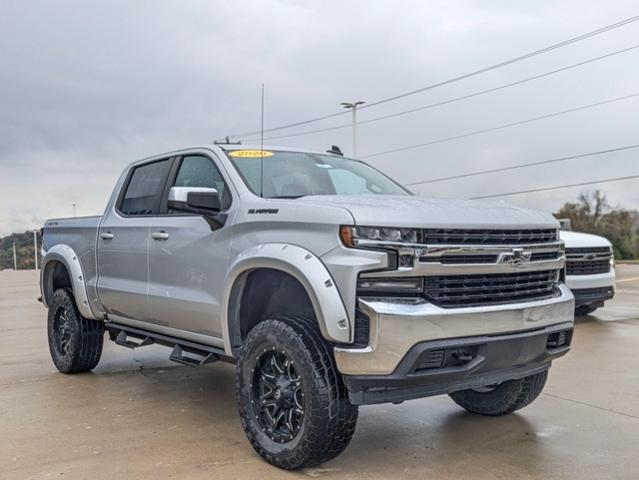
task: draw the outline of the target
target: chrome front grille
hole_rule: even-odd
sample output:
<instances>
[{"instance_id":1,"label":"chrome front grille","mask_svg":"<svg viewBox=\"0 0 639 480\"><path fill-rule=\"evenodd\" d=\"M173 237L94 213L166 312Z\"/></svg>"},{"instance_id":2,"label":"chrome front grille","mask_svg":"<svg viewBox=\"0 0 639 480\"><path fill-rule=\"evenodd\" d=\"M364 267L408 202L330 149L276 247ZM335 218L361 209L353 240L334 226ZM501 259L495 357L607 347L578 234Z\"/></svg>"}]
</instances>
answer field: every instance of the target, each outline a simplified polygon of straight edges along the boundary
<instances>
[{"instance_id":1,"label":"chrome front grille","mask_svg":"<svg viewBox=\"0 0 639 480\"><path fill-rule=\"evenodd\" d=\"M613 257L612 250L608 247L579 247L575 248L570 248L566 249L566 275L589 275L607 273L612 269L611 262Z\"/></svg>"},{"instance_id":2,"label":"chrome front grille","mask_svg":"<svg viewBox=\"0 0 639 480\"><path fill-rule=\"evenodd\" d=\"M513 304L544 299L560 295L560 276L565 266L564 244L558 238L557 229L420 229L422 237L419 244L383 246L378 243L366 244L371 248L396 248L397 256L396 267L363 274L359 278L367 287L363 289L358 281L358 295L369 296L422 298L443 308L457 308L504 304ZM397 288L389 287L391 280L398 280Z\"/></svg>"},{"instance_id":3,"label":"chrome front grille","mask_svg":"<svg viewBox=\"0 0 639 480\"><path fill-rule=\"evenodd\" d=\"M558 239L558 231L555 229L422 229L423 243L431 245L440 245L444 244L451 245L508 245L539 244L556 242Z\"/></svg>"},{"instance_id":4,"label":"chrome front grille","mask_svg":"<svg viewBox=\"0 0 639 480\"><path fill-rule=\"evenodd\" d=\"M559 291L556 285L560 273L556 270L546 270L514 273L435 276L425 278L424 294L427 299L439 306L446 308L482 306L538 300L557 296Z\"/></svg>"},{"instance_id":5,"label":"chrome front grille","mask_svg":"<svg viewBox=\"0 0 639 480\"><path fill-rule=\"evenodd\" d=\"M437 256L424 256L419 258L420 262L429 263L438 263L451 265L464 264L494 264L498 262L499 258L499 254L445 254ZM531 252L530 261L532 262L552 260L557 260L561 258L562 254L560 250L551 251Z\"/></svg>"}]
</instances>

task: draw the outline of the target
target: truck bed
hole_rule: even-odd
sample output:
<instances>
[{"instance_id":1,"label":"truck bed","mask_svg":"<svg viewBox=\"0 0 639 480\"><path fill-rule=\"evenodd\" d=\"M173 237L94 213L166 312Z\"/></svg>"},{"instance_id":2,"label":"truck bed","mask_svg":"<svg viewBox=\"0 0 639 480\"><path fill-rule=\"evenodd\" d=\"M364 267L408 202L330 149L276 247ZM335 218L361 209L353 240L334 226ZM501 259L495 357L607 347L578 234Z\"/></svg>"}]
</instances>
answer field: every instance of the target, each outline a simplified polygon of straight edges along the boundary
<instances>
[{"instance_id":1,"label":"truck bed","mask_svg":"<svg viewBox=\"0 0 639 480\"><path fill-rule=\"evenodd\" d=\"M93 299L97 281L97 267L96 248L98 228L102 219L101 215L92 216L65 218L50 219L45 222L42 244L42 251L43 255L58 244L67 245L72 248L79 258L89 298Z\"/></svg>"}]
</instances>

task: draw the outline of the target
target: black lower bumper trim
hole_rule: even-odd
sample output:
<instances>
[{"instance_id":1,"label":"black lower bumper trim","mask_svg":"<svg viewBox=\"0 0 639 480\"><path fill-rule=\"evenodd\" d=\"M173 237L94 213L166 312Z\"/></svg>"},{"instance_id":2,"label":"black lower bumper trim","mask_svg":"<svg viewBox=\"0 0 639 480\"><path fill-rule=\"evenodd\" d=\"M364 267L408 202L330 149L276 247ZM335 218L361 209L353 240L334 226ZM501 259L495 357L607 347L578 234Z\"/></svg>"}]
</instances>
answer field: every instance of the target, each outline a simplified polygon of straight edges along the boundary
<instances>
[{"instance_id":1,"label":"black lower bumper trim","mask_svg":"<svg viewBox=\"0 0 639 480\"><path fill-rule=\"evenodd\" d=\"M604 302L613 298L614 296L614 287L610 286L608 287L582 289L574 289L572 292L575 298L575 306L590 305L588 306L598 307L603 306Z\"/></svg>"},{"instance_id":2,"label":"black lower bumper trim","mask_svg":"<svg viewBox=\"0 0 639 480\"><path fill-rule=\"evenodd\" d=\"M344 380L348 390L350 401L355 404L370 404L396 402L496 384L508 380L521 378L545 371L549 368L552 360L569 352L572 335L572 323L563 323L542 329L513 334L494 336L468 337L457 339L421 342L412 347L391 375L365 375L357 376L345 375Z\"/></svg>"}]
</instances>

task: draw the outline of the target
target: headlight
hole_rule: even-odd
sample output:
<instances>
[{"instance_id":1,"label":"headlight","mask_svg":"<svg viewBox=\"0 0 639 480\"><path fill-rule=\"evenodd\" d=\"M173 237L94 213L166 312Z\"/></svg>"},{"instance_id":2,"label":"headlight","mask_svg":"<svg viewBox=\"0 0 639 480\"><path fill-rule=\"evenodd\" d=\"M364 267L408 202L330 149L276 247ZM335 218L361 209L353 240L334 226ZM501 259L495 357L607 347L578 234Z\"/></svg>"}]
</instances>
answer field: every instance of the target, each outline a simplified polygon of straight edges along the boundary
<instances>
[{"instance_id":1,"label":"headlight","mask_svg":"<svg viewBox=\"0 0 639 480\"><path fill-rule=\"evenodd\" d=\"M423 278L392 278L358 278L357 294L362 295L387 295L418 294L423 291Z\"/></svg>"},{"instance_id":2,"label":"headlight","mask_svg":"<svg viewBox=\"0 0 639 480\"><path fill-rule=\"evenodd\" d=\"M340 237L343 243L349 247L357 247L361 241L370 241L382 243L397 244L418 244L421 240L421 233L419 229L407 228L383 227L357 226L358 227L348 226L342 226L340 229Z\"/></svg>"}]
</instances>

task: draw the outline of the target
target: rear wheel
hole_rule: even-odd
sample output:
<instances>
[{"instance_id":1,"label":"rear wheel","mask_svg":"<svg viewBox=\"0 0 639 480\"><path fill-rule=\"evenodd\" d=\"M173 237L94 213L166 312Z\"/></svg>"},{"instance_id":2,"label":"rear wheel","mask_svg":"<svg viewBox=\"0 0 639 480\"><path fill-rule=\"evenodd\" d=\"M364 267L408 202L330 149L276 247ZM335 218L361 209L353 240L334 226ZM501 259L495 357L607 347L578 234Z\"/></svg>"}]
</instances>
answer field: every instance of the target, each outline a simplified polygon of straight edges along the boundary
<instances>
[{"instance_id":1,"label":"rear wheel","mask_svg":"<svg viewBox=\"0 0 639 480\"><path fill-rule=\"evenodd\" d=\"M506 381L497 385L459 391L451 393L450 397L460 406L473 413L490 416L498 416L511 413L530 404L539 396L543 389L546 381L548 371L518 379Z\"/></svg>"},{"instance_id":2,"label":"rear wheel","mask_svg":"<svg viewBox=\"0 0 639 480\"><path fill-rule=\"evenodd\" d=\"M67 289L59 289L54 292L49 305L48 320L48 343L53 362L58 370L63 373L75 373L89 371L96 367L101 357L104 335L104 326L102 322L85 318L81 316L77 309L72 292Z\"/></svg>"},{"instance_id":3,"label":"rear wheel","mask_svg":"<svg viewBox=\"0 0 639 480\"><path fill-rule=\"evenodd\" d=\"M593 313L598 308L588 305L580 305L582 306L577 306L575 309L575 315L578 316L584 316Z\"/></svg>"},{"instance_id":4,"label":"rear wheel","mask_svg":"<svg viewBox=\"0 0 639 480\"><path fill-rule=\"evenodd\" d=\"M319 465L337 456L347 447L354 433L358 414L357 407L349 403L341 378L336 368L331 347L321 336L314 319L296 316L264 321L254 327L248 335L238 357L236 380L236 393L241 420L246 434L254 449L269 463L285 469L294 469Z\"/></svg>"}]
</instances>

